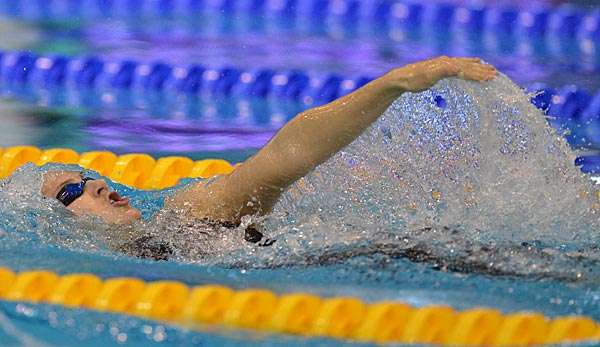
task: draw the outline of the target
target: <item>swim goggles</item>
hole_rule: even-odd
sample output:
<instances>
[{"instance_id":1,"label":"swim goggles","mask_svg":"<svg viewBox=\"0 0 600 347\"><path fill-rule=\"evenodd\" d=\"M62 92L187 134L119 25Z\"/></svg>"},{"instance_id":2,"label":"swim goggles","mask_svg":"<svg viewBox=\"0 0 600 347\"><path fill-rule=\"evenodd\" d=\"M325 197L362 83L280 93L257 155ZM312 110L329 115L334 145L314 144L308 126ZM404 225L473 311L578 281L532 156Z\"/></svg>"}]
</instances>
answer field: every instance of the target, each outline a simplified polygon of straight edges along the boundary
<instances>
[{"instance_id":1,"label":"swim goggles","mask_svg":"<svg viewBox=\"0 0 600 347\"><path fill-rule=\"evenodd\" d=\"M66 184L58 193L56 197L60 202L67 206L69 205L77 199L83 194L87 181L94 180L94 178L88 177L84 177L80 183L74 183Z\"/></svg>"}]
</instances>

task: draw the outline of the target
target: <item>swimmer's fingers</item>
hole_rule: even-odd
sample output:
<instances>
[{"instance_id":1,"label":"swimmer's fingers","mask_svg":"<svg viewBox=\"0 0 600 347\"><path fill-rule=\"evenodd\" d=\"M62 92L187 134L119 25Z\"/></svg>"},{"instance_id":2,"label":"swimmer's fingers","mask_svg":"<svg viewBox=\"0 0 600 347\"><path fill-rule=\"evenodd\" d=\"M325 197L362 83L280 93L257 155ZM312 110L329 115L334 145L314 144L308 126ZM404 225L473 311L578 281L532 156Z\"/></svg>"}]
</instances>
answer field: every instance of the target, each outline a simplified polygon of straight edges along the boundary
<instances>
[{"instance_id":1,"label":"swimmer's fingers","mask_svg":"<svg viewBox=\"0 0 600 347\"><path fill-rule=\"evenodd\" d=\"M460 71L456 75L457 77L469 80L482 81L488 81L496 77L497 73L496 69L492 66L488 64L477 62L462 60L457 60L456 63Z\"/></svg>"},{"instance_id":2,"label":"swimmer's fingers","mask_svg":"<svg viewBox=\"0 0 600 347\"><path fill-rule=\"evenodd\" d=\"M497 72L494 68L490 68L485 66L481 67L482 66L473 68L473 78L482 81L487 81L491 80L497 76Z\"/></svg>"},{"instance_id":3,"label":"swimmer's fingers","mask_svg":"<svg viewBox=\"0 0 600 347\"><path fill-rule=\"evenodd\" d=\"M496 76L495 72L482 69L478 68L470 68L466 69L462 69L456 76L462 79L468 80L481 81L487 81L492 79Z\"/></svg>"},{"instance_id":4,"label":"swimmer's fingers","mask_svg":"<svg viewBox=\"0 0 600 347\"><path fill-rule=\"evenodd\" d=\"M451 58L458 61L465 62L480 63L483 61L479 58L475 57L459 57L455 58Z\"/></svg>"},{"instance_id":5,"label":"swimmer's fingers","mask_svg":"<svg viewBox=\"0 0 600 347\"><path fill-rule=\"evenodd\" d=\"M484 63L478 58L452 58L445 56L441 56L436 58L408 65L391 71L383 77L393 87L403 91L419 92L428 89L438 81L448 77L457 77L469 80L484 81L493 79L497 73L495 69L490 65Z\"/></svg>"},{"instance_id":6,"label":"swimmer's fingers","mask_svg":"<svg viewBox=\"0 0 600 347\"><path fill-rule=\"evenodd\" d=\"M456 76L461 78L480 81L489 80L495 77L497 73L496 69L490 65L482 62L480 58L463 57L453 58L445 56L441 56L430 61L432 74L439 79Z\"/></svg>"},{"instance_id":7,"label":"swimmer's fingers","mask_svg":"<svg viewBox=\"0 0 600 347\"><path fill-rule=\"evenodd\" d=\"M456 60L457 64L462 68L472 68L481 69L488 72L496 72L496 71L495 67L487 63L485 63L479 60L477 61L470 61L459 59Z\"/></svg>"}]
</instances>

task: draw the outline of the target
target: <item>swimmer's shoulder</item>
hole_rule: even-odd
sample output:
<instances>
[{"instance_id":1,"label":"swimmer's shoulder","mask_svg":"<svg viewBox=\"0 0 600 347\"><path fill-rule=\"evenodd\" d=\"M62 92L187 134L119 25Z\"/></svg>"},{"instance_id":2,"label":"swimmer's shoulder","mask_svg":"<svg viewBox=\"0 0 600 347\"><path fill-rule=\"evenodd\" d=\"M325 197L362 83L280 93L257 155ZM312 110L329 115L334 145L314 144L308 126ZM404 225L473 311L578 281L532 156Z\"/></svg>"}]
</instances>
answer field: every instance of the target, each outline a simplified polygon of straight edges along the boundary
<instances>
[{"instance_id":1,"label":"swimmer's shoulder","mask_svg":"<svg viewBox=\"0 0 600 347\"><path fill-rule=\"evenodd\" d=\"M207 185L213 184L214 179L210 179L205 181L200 181L198 185L190 185L181 189L178 193L171 197L165 198L165 203L163 209L154 217L163 218L175 218L182 222L185 220L187 224L195 224L212 227L215 230L219 228L234 229L240 227L240 222L239 213L223 213L226 207L219 210L220 213L215 213L214 209L210 207L206 208L201 208L203 202L197 201L201 196L196 194L211 194L207 189ZM266 237L257 225L252 224L244 228L244 240L248 242L257 244L259 246L270 246L277 240Z\"/></svg>"},{"instance_id":2,"label":"swimmer's shoulder","mask_svg":"<svg viewBox=\"0 0 600 347\"><path fill-rule=\"evenodd\" d=\"M263 215L271 211L273 207L286 187L293 182L298 170L296 161L289 161L272 154L272 149L266 150L273 146L267 146L238 166L230 173L214 177L207 180L193 183L177 192L167 203L168 207L188 210L192 215L198 218L208 218L214 220L226 220L239 223L242 215Z\"/></svg>"},{"instance_id":3,"label":"swimmer's shoulder","mask_svg":"<svg viewBox=\"0 0 600 347\"><path fill-rule=\"evenodd\" d=\"M171 196L166 198L163 209L174 210L181 214L198 219L204 219L229 223L239 223L239 206L236 206L236 199L232 196L236 193L231 191L231 187L226 183L227 175L223 175L213 177L209 179L192 183L184 187Z\"/></svg>"}]
</instances>

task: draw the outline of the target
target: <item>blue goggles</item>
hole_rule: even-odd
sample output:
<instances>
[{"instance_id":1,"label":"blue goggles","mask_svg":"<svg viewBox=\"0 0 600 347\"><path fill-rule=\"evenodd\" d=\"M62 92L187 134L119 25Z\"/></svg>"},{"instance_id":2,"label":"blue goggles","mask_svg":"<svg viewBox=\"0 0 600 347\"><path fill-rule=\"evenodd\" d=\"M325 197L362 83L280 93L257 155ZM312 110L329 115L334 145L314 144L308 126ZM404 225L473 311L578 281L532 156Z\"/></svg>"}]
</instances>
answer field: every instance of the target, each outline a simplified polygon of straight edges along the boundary
<instances>
[{"instance_id":1,"label":"blue goggles","mask_svg":"<svg viewBox=\"0 0 600 347\"><path fill-rule=\"evenodd\" d=\"M94 178L88 177L84 177L81 182L77 183L73 183L67 184L59 191L56 197L60 202L67 206L69 205L77 199L83 194L87 181L94 180Z\"/></svg>"}]
</instances>

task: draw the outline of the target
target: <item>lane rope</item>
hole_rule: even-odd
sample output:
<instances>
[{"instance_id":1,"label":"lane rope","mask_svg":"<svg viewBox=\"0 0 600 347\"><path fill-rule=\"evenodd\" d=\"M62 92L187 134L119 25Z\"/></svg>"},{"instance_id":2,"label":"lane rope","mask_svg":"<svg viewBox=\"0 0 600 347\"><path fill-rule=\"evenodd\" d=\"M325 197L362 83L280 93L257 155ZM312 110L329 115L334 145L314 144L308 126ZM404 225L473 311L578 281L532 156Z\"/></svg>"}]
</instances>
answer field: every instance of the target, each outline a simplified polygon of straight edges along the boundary
<instances>
[{"instance_id":1,"label":"lane rope","mask_svg":"<svg viewBox=\"0 0 600 347\"><path fill-rule=\"evenodd\" d=\"M445 305L417 307L394 301L367 303L355 297L323 297L301 292L278 295L270 290L255 288L236 290L216 284L190 287L178 281L160 281L148 282L135 278L114 278L102 279L89 273L76 273L61 275L45 270L35 270L16 273L6 268L0 268L0 300L61 305L67 308L79 308L132 315L195 329L208 325L219 325L225 327L314 337L318 336L377 343L415 343L451 346L524 346L600 340L600 324L585 316L563 316L550 318L536 312L517 312L504 314L495 309L482 307L459 311Z\"/></svg>"},{"instance_id":2,"label":"lane rope","mask_svg":"<svg viewBox=\"0 0 600 347\"><path fill-rule=\"evenodd\" d=\"M346 76L338 74L314 74L300 70L276 70L267 68L247 69L232 66L220 67L210 67L199 64L195 64L185 67L170 65L160 61L148 62L140 62L130 59L111 61L95 56L83 56L39 55L25 51L0 51L0 79L9 92L18 94L20 86L35 86L34 90L52 90L56 87L65 87L71 90L110 90L114 92L131 90L152 93L156 92L195 95L271 98L279 100L294 100L306 107L328 103L359 88L372 80L371 76ZM543 83L532 83L526 88L535 95L531 100L535 106L556 117L594 119L600 113L600 91L590 91L575 85L565 85L558 88L552 88ZM77 103L73 100L64 100L58 97L50 102ZM94 96L85 93L86 103L90 102L90 98L101 98L101 95ZM47 95L43 102L49 103ZM29 90L27 97L33 96Z\"/></svg>"},{"instance_id":3,"label":"lane rope","mask_svg":"<svg viewBox=\"0 0 600 347\"><path fill-rule=\"evenodd\" d=\"M56 148L44 150L34 146L16 146L5 148L0 148L0 179L8 177L19 167L29 162L39 165L43 165L50 162L68 164L78 164L84 168L94 170L116 182L140 189L150 190L167 188L176 185L181 178L207 178L215 175L231 173L235 166L222 159L207 159L194 161L187 157L175 156L164 157L156 159L147 154L139 153L124 154L119 156L109 151L97 151L85 152L80 154L70 149L64 148Z\"/></svg>"},{"instance_id":4,"label":"lane rope","mask_svg":"<svg viewBox=\"0 0 600 347\"><path fill-rule=\"evenodd\" d=\"M410 28L429 27L449 29L464 29L477 34L492 32L510 35L515 33L534 40L553 39L563 39L582 42L589 41L596 42L600 39L599 32L600 12L597 7L587 10L577 6L566 4L554 7L539 2L523 6L513 6L489 4L483 5L479 3L455 4L448 2L420 2L413 0L374 0L370 1L352 0L283 0L279 1L259 0L247 1L243 0L205 1L170 0L162 1L151 0L135 1L126 0L100 1L85 0L81 1L55 0L51 2L10 2L0 4L0 10L4 15L27 20L70 19L74 18L94 20L108 16L121 19L143 16L170 18L174 16L240 16L247 15L269 20L286 19L289 23L306 21L325 28L332 27L330 23L343 24L347 27L355 27L357 22L370 29L379 29L384 26L406 26ZM322 30L326 36L332 30Z\"/></svg>"}]
</instances>

